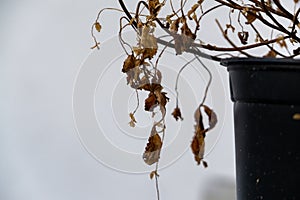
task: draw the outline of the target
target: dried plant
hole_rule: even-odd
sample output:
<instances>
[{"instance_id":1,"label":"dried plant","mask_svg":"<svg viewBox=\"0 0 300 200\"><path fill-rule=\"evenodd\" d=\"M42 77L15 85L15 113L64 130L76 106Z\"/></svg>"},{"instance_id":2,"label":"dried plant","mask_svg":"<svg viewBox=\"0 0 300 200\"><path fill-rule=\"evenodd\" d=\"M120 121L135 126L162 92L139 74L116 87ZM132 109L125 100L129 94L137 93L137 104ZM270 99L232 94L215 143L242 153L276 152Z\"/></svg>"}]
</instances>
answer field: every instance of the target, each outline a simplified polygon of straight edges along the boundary
<instances>
[{"instance_id":1,"label":"dried plant","mask_svg":"<svg viewBox=\"0 0 300 200\"><path fill-rule=\"evenodd\" d=\"M211 82L211 73L199 57L210 59L216 61L233 56L248 57L299 58L300 52L300 24L299 20L300 8L298 0L288 0L284 1L274 0L219 0L209 1L199 0L192 4L186 0L178 1L179 7L175 8L174 1L158 0L137 1L137 5L134 12L129 11L123 1L119 0L121 9L113 8L106 8L101 10L92 26L91 33L95 43L92 48L99 48L99 43L95 35L95 31L100 32L102 28L99 18L103 10L114 10L124 14L118 21L120 26L119 33L120 42L127 56L121 70L127 77L127 84L136 92L138 100L136 109L129 115L130 119L129 126L134 127L137 122L134 115L139 105L139 92L148 92L148 96L144 101L144 111L154 114L160 113L161 119L155 122L150 131L150 135L143 156L144 161L149 165L156 164L155 170L149 174L151 179L155 176L158 200L159 199L158 180L158 164L166 130L166 106L169 100L162 84L162 74L158 66L159 61L167 48L175 48L175 56L184 52L192 53L195 57L178 71L175 90L177 94L176 106L172 114L176 121L183 118L178 103L178 78L183 69L195 60L209 73L210 78L205 89L205 94L194 115L195 121L195 132L192 140L191 147L196 162L207 167L207 163L203 159L206 133L216 125L217 119L216 113L205 104L206 95ZM211 43L204 41L201 36L206 33L202 23L208 16L222 9L222 21L215 18L213 22L219 30L220 34L230 46L222 46L214 43L214 38ZM128 27L133 29L137 38L137 43L131 45L122 38L122 31ZM163 37L155 34L157 29L162 29L167 36ZM203 112L208 118L208 126L203 126ZM163 9L170 11L166 16L161 14ZM288 9L285 4L289 5Z\"/></svg>"}]
</instances>

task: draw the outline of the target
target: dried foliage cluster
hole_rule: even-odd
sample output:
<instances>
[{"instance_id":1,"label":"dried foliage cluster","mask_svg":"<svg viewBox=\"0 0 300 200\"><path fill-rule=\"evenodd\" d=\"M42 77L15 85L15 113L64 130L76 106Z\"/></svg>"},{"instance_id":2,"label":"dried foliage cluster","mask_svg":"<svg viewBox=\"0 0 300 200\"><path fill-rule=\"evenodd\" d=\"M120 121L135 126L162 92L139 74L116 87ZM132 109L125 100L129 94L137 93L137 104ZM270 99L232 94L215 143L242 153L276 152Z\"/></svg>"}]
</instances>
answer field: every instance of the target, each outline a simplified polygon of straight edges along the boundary
<instances>
[{"instance_id":1,"label":"dried foliage cluster","mask_svg":"<svg viewBox=\"0 0 300 200\"><path fill-rule=\"evenodd\" d=\"M166 114L166 106L169 100L162 84L162 74L158 66L159 61L167 48L175 48L175 55L179 55L185 52L191 53L196 57L189 62L196 60L209 72L210 79L205 90L205 95L194 113L195 125L195 130L191 145L191 149L198 164L202 163L207 168L207 164L203 159L206 133L216 125L218 116L205 103L206 96L211 80L210 71L198 57L202 57L218 61L225 57L232 56L234 52L239 56L255 57L250 51L257 48L266 48L265 54L261 57L297 58L300 54L300 36L299 32L300 26L299 18L300 10L298 0L286 0L293 4L293 9L286 9L279 0L219 0L209 1L209 7L206 6L206 0L197 0L191 7L187 0L178 1L180 6L176 9L173 0L156 0L138 1L134 12L129 11L122 0L118 0L122 9L112 8L105 8L101 10L92 26L91 33L95 43L92 48L100 48L100 43L96 40L95 31L100 32L102 28L99 18L103 10L114 10L124 14L119 20L119 36L120 42L127 56L121 70L127 77L127 84L136 91L138 101L136 109L129 114L130 120L129 125L135 127L136 122L135 113L139 106L139 92L148 92L148 96L144 101L144 111L152 113L153 117L159 115L161 119L154 122L150 131L150 135L142 157L148 165L156 164L155 170L149 174L151 178L155 177L157 184L158 172L158 164L166 130L165 118ZM228 18L227 23L222 25L217 18L214 22L219 29L225 41L229 43L229 47L218 46L214 44L205 42L198 37L198 33L202 28L202 21L208 15L222 8L227 8L227 14L221 18ZM127 27L132 28L135 32L137 40L136 44L130 44L122 38L122 32ZM178 94L176 106L172 114L176 121L183 120L178 103ZM161 15L161 10L168 6L171 11L168 15ZM164 30L165 35L161 36L155 35L157 28ZM208 117L208 124L204 127L203 116ZM190 63L186 63L178 73L177 82L181 71ZM265 33L270 34L267 38ZM176 81L176 92L178 93Z\"/></svg>"}]
</instances>

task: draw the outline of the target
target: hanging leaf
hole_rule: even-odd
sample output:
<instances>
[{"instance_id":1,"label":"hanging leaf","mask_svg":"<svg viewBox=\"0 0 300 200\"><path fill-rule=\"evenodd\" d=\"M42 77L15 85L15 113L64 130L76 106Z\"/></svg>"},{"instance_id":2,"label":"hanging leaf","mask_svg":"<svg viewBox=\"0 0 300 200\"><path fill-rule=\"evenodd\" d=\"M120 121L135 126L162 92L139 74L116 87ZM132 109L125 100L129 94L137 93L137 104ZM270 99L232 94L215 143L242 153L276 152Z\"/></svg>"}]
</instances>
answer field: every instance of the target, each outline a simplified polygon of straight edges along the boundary
<instances>
[{"instance_id":1,"label":"hanging leaf","mask_svg":"<svg viewBox=\"0 0 300 200\"><path fill-rule=\"evenodd\" d=\"M205 147L204 134L205 133L198 128L200 127L196 127L196 130L195 135L191 144L191 148L194 155L195 160L197 163L199 165L202 159L203 159Z\"/></svg>"},{"instance_id":2,"label":"hanging leaf","mask_svg":"<svg viewBox=\"0 0 300 200\"><path fill-rule=\"evenodd\" d=\"M158 47L157 40L155 36L153 35L154 29L155 28L148 26L150 25L143 25L142 28L139 44L140 46L135 48L135 53L138 55L142 55L142 56L141 60L148 59L146 58L151 59L156 55Z\"/></svg>"},{"instance_id":3,"label":"hanging leaf","mask_svg":"<svg viewBox=\"0 0 300 200\"><path fill-rule=\"evenodd\" d=\"M98 42L96 42L94 46L91 47L91 49L96 49L94 48L100 49L99 45L100 47L100 43Z\"/></svg>"},{"instance_id":4,"label":"hanging leaf","mask_svg":"<svg viewBox=\"0 0 300 200\"><path fill-rule=\"evenodd\" d=\"M150 92L148 96L149 97L145 99L145 105L144 107L145 111L153 111L156 106L158 106L158 102L156 97L154 93L152 92Z\"/></svg>"},{"instance_id":5,"label":"hanging leaf","mask_svg":"<svg viewBox=\"0 0 300 200\"><path fill-rule=\"evenodd\" d=\"M177 18L176 20L172 21L170 28L170 31L174 33L177 33L179 28L179 23L180 25L181 18Z\"/></svg>"},{"instance_id":6,"label":"hanging leaf","mask_svg":"<svg viewBox=\"0 0 300 200\"><path fill-rule=\"evenodd\" d=\"M208 126L207 131L212 129L213 128L214 128L217 123L217 117L216 113L207 106L205 105L203 105L205 113L207 114L209 121L209 128Z\"/></svg>"},{"instance_id":7,"label":"hanging leaf","mask_svg":"<svg viewBox=\"0 0 300 200\"><path fill-rule=\"evenodd\" d=\"M181 32L183 43L183 47L182 51L184 51L190 48L190 47L194 41L196 37L196 35L192 32L188 26L189 25L185 22L181 28Z\"/></svg>"},{"instance_id":8,"label":"hanging leaf","mask_svg":"<svg viewBox=\"0 0 300 200\"><path fill-rule=\"evenodd\" d=\"M207 106L205 105L201 105L195 112L194 116L196 124L195 127L195 133L191 144L191 148L194 155L195 160L199 166L202 160L202 162L204 167L207 167L207 163L203 161L204 154L205 150L205 141L206 133L213 128L214 128L217 122L217 117L214 111ZM201 111L201 107L203 107L205 113L208 117L208 128L204 128L203 121L203 117Z\"/></svg>"},{"instance_id":9,"label":"hanging leaf","mask_svg":"<svg viewBox=\"0 0 300 200\"><path fill-rule=\"evenodd\" d=\"M243 31L242 32L238 32L238 36L242 44L246 45L248 42L249 32Z\"/></svg>"},{"instance_id":10,"label":"hanging leaf","mask_svg":"<svg viewBox=\"0 0 300 200\"><path fill-rule=\"evenodd\" d=\"M177 106L172 113L173 117L177 120L176 121L180 118L182 120L184 119L182 118L180 108Z\"/></svg>"},{"instance_id":11,"label":"hanging leaf","mask_svg":"<svg viewBox=\"0 0 300 200\"><path fill-rule=\"evenodd\" d=\"M250 24L256 20L257 19L256 15L256 11L249 11L247 12L246 12L245 16L247 20L248 21L244 24Z\"/></svg>"},{"instance_id":12,"label":"hanging leaf","mask_svg":"<svg viewBox=\"0 0 300 200\"><path fill-rule=\"evenodd\" d=\"M158 14L158 13L163 5L163 4L160 3L159 0L148 0L148 5L151 17L155 18Z\"/></svg>"},{"instance_id":13,"label":"hanging leaf","mask_svg":"<svg viewBox=\"0 0 300 200\"><path fill-rule=\"evenodd\" d=\"M226 24L226 28L224 32L226 36L227 34L229 29L231 29L231 30L234 34L235 28L232 24Z\"/></svg>"},{"instance_id":14,"label":"hanging leaf","mask_svg":"<svg viewBox=\"0 0 300 200\"><path fill-rule=\"evenodd\" d=\"M174 43L176 55L181 55L183 51L183 41L182 36L176 33L177 34L174 34L172 35L174 39Z\"/></svg>"},{"instance_id":15,"label":"hanging leaf","mask_svg":"<svg viewBox=\"0 0 300 200\"><path fill-rule=\"evenodd\" d=\"M276 39L276 43L279 44L280 47L283 48L287 48L287 45L285 41L284 36L280 36Z\"/></svg>"},{"instance_id":16,"label":"hanging leaf","mask_svg":"<svg viewBox=\"0 0 300 200\"><path fill-rule=\"evenodd\" d=\"M99 22L95 22L94 27L95 25L95 29L99 32L101 31L102 27Z\"/></svg>"},{"instance_id":17,"label":"hanging leaf","mask_svg":"<svg viewBox=\"0 0 300 200\"><path fill-rule=\"evenodd\" d=\"M130 120L129 124L131 127L135 127L136 122L137 123L133 113L131 113L129 114L131 121Z\"/></svg>"},{"instance_id":18,"label":"hanging leaf","mask_svg":"<svg viewBox=\"0 0 300 200\"><path fill-rule=\"evenodd\" d=\"M135 68L136 64L136 57L135 59L134 55L128 55L128 56L125 60L123 64L122 72L125 73L134 68Z\"/></svg>"},{"instance_id":19,"label":"hanging leaf","mask_svg":"<svg viewBox=\"0 0 300 200\"><path fill-rule=\"evenodd\" d=\"M164 107L164 109L166 105L169 100L169 98L165 95L168 93L164 92L160 91L162 90L155 90L154 93L156 96L158 102L160 106Z\"/></svg>"},{"instance_id":20,"label":"hanging leaf","mask_svg":"<svg viewBox=\"0 0 300 200\"><path fill-rule=\"evenodd\" d=\"M190 20L194 19L193 18L192 16L191 18L192 14L197 15L195 13L197 9L200 5L197 3L198 4L194 4L190 10L188 11L187 15Z\"/></svg>"},{"instance_id":21,"label":"hanging leaf","mask_svg":"<svg viewBox=\"0 0 300 200\"><path fill-rule=\"evenodd\" d=\"M160 86L162 79L162 72L161 74L160 70L157 69L156 72L155 76L153 77L151 81L153 85L154 84L159 84Z\"/></svg>"},{"instance_id":22,"label":"hanging leaf","mask_svg":"<svg viewBox=\"0 0 300 200\"><path fill-rule=\"evenodd\" d=\"M300 47L296 48L298 49L293 50L293 52L295 55L299 55L300 53Z\"/></svg>"},{"instance_id":23,"label":"hanging leaf","mask_svg":"<svg viewBox=\"0 0 300 200\"><path fill-rule=\"evenodd\" d=\"M265 55L262 57L267 57L274 58L278 55L277 54L273 49L271 50Z\"/></svg>"},{"instance_id":24,"label":"hanging leaf","mask_svg":"<svg viewBox=\"0 0 300 200\"><path fill-rule=\"evenodd\" d=\"M142 89L150 92L147 99L145 101L145 111L153 111L155 107L156 107L159 105L165 107L165 106L169 100L169 98L167 97L165 92L162 92L163 87L159 84L155 83L148 83L139 87L138 89Z\"/></svg>"},{"instance_id":25,"label":"hanging leaf","mask_svg":"<svg viewBox=\"0 0 300 200\"><path fill-rule=\"evenodd\" d=\"M159 175L156 170L154 172L153 170L150 174L150 179L153 179L154 176L158 177Z\"/></svg>"},{"instance_id":26,"label":"hanging leaf","mask_svg":"<svg viewBox=\"0 0 300 200\"><path fill-rule=\"evenodd\" d=\"M151 131L151 134L148 140L147 147L146 145L145 151L143 155L143 158L146 164L151 165L155 163L159 160L161 148L162 147L162 143L161 139L154 126Z\"/></svg>"}]
</instances>

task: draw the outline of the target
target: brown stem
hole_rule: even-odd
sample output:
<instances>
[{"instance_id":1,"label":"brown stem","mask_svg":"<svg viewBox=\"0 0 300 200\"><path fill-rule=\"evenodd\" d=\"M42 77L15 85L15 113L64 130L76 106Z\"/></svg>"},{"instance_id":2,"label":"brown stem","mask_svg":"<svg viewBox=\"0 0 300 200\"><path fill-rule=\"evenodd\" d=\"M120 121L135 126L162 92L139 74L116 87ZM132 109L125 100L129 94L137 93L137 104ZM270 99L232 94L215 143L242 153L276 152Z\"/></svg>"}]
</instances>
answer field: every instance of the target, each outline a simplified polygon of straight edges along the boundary
<instances>
[{"instance_id":1,"label":"brown stem","mask_svg":"<svg viewBox=\"0 0 300 200\"><path fill-rule=\"evenodd\" d=\"M277 42L277 39L273 39L271 40L262 42L249 45L243 46L237 47L239 46L231 47L219 47L211 45L210 44L206 45L196 44L195 42L194 46L201 48L208 49L206 50L219 51L241 51L255 48L271 44ZM285 36L284 39L288 39L289 37L290 36Z\"/></svg>"},{"instance_id":2,"label":"brown stem","mask_svg":"<svg viewBox=\"0 0 300 200\"><path fill-rule=\"evenodd\" d=\"M261 5L264 12L267 16L269 16L272 21L279 27L280 31L289 35L292 34L279 23L268 9L269 8L265 5L264 0L261 0Z\"/></svg>"},{"instance_id":3,"label":"brown stem","mask_svg":"<svg viewBox=\"0 0 300 200\"><path fill-rule=\"evenodd\" d=\"M294 15L292 14L284 8L281 4L279 0L273 0L273 1L280 11L282 11L290 20L294 21L295 19L294 20ZM299 22L296 18L296 23L300 23Z\"/></svg>"}]
</instances>

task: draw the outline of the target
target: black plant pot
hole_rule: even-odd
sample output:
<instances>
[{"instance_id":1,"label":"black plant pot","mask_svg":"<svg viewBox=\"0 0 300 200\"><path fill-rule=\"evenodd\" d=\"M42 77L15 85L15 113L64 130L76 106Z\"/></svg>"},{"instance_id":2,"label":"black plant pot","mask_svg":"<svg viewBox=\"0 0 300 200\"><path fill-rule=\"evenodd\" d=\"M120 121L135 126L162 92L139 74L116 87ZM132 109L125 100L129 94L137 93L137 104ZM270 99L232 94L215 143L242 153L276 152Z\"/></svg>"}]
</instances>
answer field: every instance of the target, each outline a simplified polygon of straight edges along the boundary
<instances>
[{"instance_id":1,"label":"black plant pot","mask_svg":"<svg viewBox=\"0 0 300 200\"><path fill-rule=\"evenodd\" d=\"M300 122L299 118L300 110L300 60L284 59L265 59L239 58L237 59L229 59L223 60L221 64L227 66L229 74L231 98L234 103L235 143L236 153L237 200L300 200L300 155L299 151L300 145Z\"/></svg>"}]
</instances>

